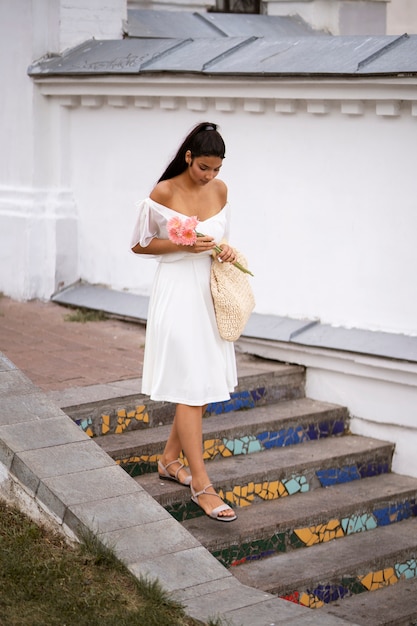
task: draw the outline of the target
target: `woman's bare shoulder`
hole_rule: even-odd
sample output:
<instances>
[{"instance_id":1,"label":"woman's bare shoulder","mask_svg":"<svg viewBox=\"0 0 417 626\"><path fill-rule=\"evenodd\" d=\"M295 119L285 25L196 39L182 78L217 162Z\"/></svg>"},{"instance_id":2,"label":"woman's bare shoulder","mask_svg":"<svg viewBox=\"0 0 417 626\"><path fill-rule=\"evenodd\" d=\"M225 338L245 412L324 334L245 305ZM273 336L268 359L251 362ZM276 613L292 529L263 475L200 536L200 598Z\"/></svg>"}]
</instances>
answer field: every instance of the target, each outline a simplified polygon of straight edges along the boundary
<instances>
[{"instance_id":1,"label":"woman's bare shoulder","mask_svg":"<svg viewBox=\"0 0 417 626\"><path fill-rule=\"evenodd\" d=\"M165 206L169 206L172 198L172 186L170 180L165 180L156 184L152 190L150 194L150 198L156 202Z\"/></svg>"},{"instance_id":2,"label":"woman's bare shoulder","mask_svg":"<svg viewBox=\"0 0 417 626\"><path fill-rule=\"evenodd\" d=\"M217 178L213 180L213 183L215 183L215 191L217 195L222 206L224 206L225 205L227 201L228 191L227 185L225 184L223 180Z\"/></svg>"}]
</instances>

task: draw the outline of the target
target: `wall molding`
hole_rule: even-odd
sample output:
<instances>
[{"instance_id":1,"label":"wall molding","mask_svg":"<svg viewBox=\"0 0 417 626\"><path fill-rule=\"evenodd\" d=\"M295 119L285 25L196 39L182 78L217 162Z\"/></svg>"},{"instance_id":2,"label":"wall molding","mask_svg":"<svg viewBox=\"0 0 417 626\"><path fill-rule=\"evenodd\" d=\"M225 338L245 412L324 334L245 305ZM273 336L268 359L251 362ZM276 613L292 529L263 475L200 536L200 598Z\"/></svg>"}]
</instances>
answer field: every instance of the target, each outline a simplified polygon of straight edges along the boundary
<instances>
[{"instance_id":1,"label":"wall molding","mask_svg":"<svg viewBox=\"0 0 417 626\"><path fill-rule=\"evenodd\" d=\"M338 114L346 116L362 116L368 113L383 117L417 116L417 101L416 94L417 78L403 79L362 78L341 80L301 79L297 80L264 78L236 79L189 77L170 77L168 81L157 77L133 77L130 81L123 77L110 77L72 78L33 78L42 95L55 100L63 107L72 109L81 107L95 109L103 107L173 110L184 108L194 112L205 112L211 107L220 112L236 112L242 110L246 113L260 115L272 112L281 115L304 113L317 117Z\"/></svg>"}]
</instances>

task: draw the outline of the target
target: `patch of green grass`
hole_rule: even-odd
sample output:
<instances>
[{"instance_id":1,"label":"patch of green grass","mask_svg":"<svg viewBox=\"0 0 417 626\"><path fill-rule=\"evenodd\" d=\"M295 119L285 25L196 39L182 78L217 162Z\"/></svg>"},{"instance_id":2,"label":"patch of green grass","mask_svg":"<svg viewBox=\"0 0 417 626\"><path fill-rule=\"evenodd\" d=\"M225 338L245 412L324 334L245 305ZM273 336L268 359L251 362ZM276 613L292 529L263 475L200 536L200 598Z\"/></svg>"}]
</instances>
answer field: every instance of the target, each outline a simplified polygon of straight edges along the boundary
<instances>
[{"instance_id":1,"label":"patch of green grass","mask_svg":"<svg viewBox=\"0 0 417 626\"><path fill-rule=\"evenodd\" d=\"M84 308L76 308L73 312L68 314L64 316L64 321L84 323L92 321L103 321L109 318L107 316L103 311L92 310Z\"/></svg>"},{"instance_id":2,"label":"patch of green grass","mask_svg":"<svg viewBox=\"0 0 417 626\"><path fill-rule=\"evenodd\" d=\"M111 549L103 545L94 534L87 533L82 538L82 543L74 547L68 545L64 538L36 524L18 510L0 502L0 626L196 626L203 623L187 617L181 605L173 600L156 580L138 579L132 575Z\"/></svg>"}]
</instances>

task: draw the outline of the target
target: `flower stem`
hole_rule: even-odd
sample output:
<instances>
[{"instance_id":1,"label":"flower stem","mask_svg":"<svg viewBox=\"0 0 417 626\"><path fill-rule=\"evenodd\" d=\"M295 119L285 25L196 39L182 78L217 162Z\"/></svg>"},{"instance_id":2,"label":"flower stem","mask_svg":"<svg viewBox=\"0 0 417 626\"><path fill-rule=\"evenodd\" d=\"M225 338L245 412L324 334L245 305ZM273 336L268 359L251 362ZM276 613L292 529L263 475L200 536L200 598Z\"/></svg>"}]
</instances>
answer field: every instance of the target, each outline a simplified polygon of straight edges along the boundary
<instances>
[{"instance_id":1,"label":"flower stem","mask_svg":"<svg viewBox=\"0 0 417 626\"><path fill-rule=\"evenodd\" d=\"M254 275L251 271L240 264L238 261L232 263L233 265L241 271L248 274L252 276L254 276ZM222 252L222 248L215 244L214 249L217 254L218 254ZM197 237L204 237L205 235L201 233L197 232L196 233Z\"/></svg>"}]
</instances>

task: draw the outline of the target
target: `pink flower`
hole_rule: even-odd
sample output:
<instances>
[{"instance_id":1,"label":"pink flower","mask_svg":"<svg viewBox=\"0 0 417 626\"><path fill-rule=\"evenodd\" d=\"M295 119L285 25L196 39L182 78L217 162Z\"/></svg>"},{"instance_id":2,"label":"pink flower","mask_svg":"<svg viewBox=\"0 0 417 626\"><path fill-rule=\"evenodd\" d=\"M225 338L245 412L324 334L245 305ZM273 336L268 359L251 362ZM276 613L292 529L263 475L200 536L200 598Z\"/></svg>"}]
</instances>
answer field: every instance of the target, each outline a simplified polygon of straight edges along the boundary
<instances>
[{"instance_id":1,"label":"pink flower","mask_svg":"<svg viewBox=\"0 0 417 626\"><path fill-rule=\"evenodd\" d=\"M191 246L195 244L197 237L203 237L204 235L195 230L198 224L198 218L195 216L188 217L183 220L181 218L174 216L167 223L168 238L177 245ZM243 272L253 276L252 272L236 261L232 264ZM214 250L218 255L223 250L218 245L214 245Z\"/></svg>"},{"instance_id":2,"label":"pink flower","mask_svg":"<svg viewBox=\"0 0 417 626\"><path fill-rule=\"evenodd\" d=\"M197 217L193 216L182 220L178 217L174 217L169 220L167 224L168 234L169 239L178 245L192 246L195 243L197 236L195 229L198 223Z\"/></svg>"}]
</instances>

